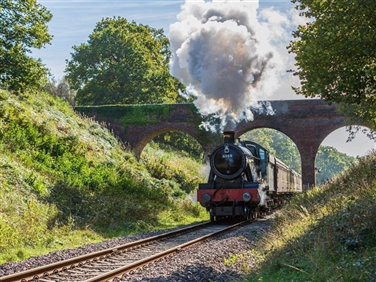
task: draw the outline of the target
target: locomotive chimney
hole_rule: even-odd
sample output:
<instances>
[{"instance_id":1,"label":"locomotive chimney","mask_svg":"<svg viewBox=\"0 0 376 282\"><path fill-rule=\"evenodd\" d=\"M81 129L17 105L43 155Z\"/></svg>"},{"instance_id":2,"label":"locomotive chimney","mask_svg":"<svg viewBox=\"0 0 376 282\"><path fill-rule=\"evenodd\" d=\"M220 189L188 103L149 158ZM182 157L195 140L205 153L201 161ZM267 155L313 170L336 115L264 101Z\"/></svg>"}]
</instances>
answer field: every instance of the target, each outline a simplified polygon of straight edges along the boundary
<instances>
[{"instance_id":1,"label":"locomotive chimney","mask_svg":"<svg viewBox=\"0 0 376 282\"><path fill-rule=\"evenodd\" d=\"M228 144L234 144L235 142L235 132L233 131L224 131L223 134L223 142Z\"/></svg>"}]
</instances>

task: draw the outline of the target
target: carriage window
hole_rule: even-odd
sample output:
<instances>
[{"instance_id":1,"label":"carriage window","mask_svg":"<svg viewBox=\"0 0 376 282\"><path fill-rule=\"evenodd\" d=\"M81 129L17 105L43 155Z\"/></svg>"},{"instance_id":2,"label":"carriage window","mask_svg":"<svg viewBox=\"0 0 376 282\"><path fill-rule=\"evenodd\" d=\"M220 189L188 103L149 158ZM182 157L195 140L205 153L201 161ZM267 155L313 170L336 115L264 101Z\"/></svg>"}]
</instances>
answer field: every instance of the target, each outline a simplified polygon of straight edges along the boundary
<instances>
[{"instance_id":1,"label":"carriage window","mask_svg":"<svg viewBox=\"0 0 376 282\"><path fill-rule=\"evenodd\" d=\"M260 170L263 177L265 177L267 173L266 168L267 165L266 160L266 154L264 150L263 149L259 149L260 159L261 159L260 166Z\"/></svg>"},{"instance_id":2,"label":"carriage window","mask_svg":"<svg viewBox=\"0 0 376 282\"><path fill-rule=\"evenodd\" d=\"M265 158L265 151L263 149L259 149L260 157L261 160L264 160Z\"/></svg>"}]
</instances>

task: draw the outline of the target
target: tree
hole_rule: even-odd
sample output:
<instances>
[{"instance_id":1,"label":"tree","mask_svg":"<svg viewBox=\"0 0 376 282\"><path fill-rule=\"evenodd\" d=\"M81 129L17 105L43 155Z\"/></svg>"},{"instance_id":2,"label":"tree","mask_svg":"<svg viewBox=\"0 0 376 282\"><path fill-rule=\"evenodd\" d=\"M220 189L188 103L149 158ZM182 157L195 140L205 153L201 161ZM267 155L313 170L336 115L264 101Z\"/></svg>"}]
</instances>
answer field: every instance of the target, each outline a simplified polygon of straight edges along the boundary
<instances>
[{"instance_id":1,"label":"tree","mask_svg":"<svg viewBox=\"0 0 376 282\"><path fill-rule=\"evenodd\" d=\"M351 108L351 112L372 128L376 128L376 30L376 1L372 0L292 0L293 3L297 3L296 9L301 11L301 15L307 18L309 22L305 25L300 25L293 34L295 40L291 41L288 47L289 51L296 54L296 63L297 69L293 72L301 79L301 87L294 88L295 92L310 97L320 97L330 102L341 103L344 108Z\"/></svg>"},{"instance_id":2,"label":"tree","mask_svg":"<svg viewBox=\"0 0 376 282\"><path fill-rule=\"evenodd\" d=\"M31 48L35 48L40 49L46 44L50 42L52 38L49 34L47 24L53 16L44 6L37 4L36 0L0 0L0 86L12 91L19 92L27 89L37 89L46 83L47 73L47 69L42 65L41 60L26 56L31 52Z\"/></svg>"},{"instance_id":3,"label":"tree","mask_svg":"<svg viewBox=\"0 0 376 282\"><path fill-rule=\"evenodd\" d=\"M47 82L40 90L48 93L53 96L58 97L66 101L71 105L74 106L75 104L75 92L71 90L70 86L68 82L64 76L59 82L56 81L54 77L49 77Z\"/></svg>"},{"instance_id":4,"label":"tree","mask_svg":"<svg viewBox=\"0 0 376 282\"><path fill-rule=\"evenodd\" d=\"M57 88L57 96L58 96L69 103L70 105L74 106L75 104L75 98L76 92L71 89L69 84L66 78L64 76L63 79L58 83Z\"/></svg>"},{"instance_id":5,"label":"tree","mask_svg":"<svg viewBox=\"0 0 376 282\"><path fill-rule=\"evenodd\" d=\"M316 180L317 184L322 184L331 179L335 177L340 173L347 169L357 160L353 157L340 152L334 148L329 146L320 146L318 154L316 158L316 163L315 163L317 175L316 176Z\"/></svg>"},{"instance_id":6,"label":"tree","mask_svg":"<svg viewBox=\"0 0 376 282\"><path fill-rule=\"evenodd\" d=\"M179 151L186 155L196 159L198 161L202 161L204 154L203 148L193 137L186 133L178 131L168 131L170 132L163 133L157 136L152 140L157 143L158 143L160 147L166 150L174 150Z\"/></svg>"},{"instance_id":7,"label":"tree","mask_svg":"<svg viewBox=\"0 0 376 282\"><path fill-rule=\"evenodd\" d=\"M48 93L54 96L57 96L57 87L56 85L57 83L54 77L53 76L49 76L47 79L47 80L46 84L41 87L40 90Z\"/></svg>"},{"instance_id":8,"label":"tree","mask_svg":"<svg viewBox=\"0 0 376 282\"><path fill-rule=\"evenodd\" d=\"M67 61L66 74L72 88L77 90L76 103L83 105L113 104L117 103L128 104L151 103L172 103L176 101L178 90L183 85L170 75L168 65L171 54L169 50L169 41L164 35L162 29L155 29L148 26L129 22L124 18L105 18L97 24L87 43L77 46L73 46L74 52L70 61Z\"/></svg>"}]
</instances>

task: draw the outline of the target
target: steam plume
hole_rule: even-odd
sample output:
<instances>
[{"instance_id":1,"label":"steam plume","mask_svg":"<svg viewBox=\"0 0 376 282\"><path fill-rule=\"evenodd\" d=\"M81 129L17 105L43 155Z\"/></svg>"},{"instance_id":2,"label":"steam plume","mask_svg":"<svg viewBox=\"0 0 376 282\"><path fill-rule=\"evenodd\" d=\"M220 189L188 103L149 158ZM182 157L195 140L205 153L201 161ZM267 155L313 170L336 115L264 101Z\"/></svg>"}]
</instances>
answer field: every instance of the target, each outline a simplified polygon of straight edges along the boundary
<instances>
[{"instance_id":1,"label":"steam plume","mask_svg":"<svg viewBox=\"0 0 376 282\"><path fill-rule=\"evenodd\" d=\"M274 47L270 44L272 35L268 25L259 22L257 16L258 2L239 1L187 2L182 6L182 10L177 17L179 21L170 26L170 36L171 49L173 54L170 69L172 74L187 86L187 93L197 98L195 103L201 114L208 115L213 114L221 120L220 126L222 130L227 124L235 124L241 120L253 120L253 115L252 111L260 107L258 101L263 100L274 93L278 86L281 75L285 70L282 59ZM213 124L209 123L202 125L213 130Z\"/></svg>"}]
</instances>

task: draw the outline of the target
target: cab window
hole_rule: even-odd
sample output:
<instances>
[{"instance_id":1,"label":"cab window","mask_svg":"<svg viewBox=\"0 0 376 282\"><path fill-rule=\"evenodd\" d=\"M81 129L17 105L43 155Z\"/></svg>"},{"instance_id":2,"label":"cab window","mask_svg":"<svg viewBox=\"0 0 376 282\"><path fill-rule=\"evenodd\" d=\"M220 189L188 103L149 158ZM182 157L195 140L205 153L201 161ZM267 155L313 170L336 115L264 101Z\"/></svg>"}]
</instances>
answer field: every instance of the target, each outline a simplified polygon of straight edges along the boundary
<instances>
[{"instance_id":1,"label":"cab window","mask_svg":"<svg viewBox=\"0 0 376 282\"><path fill-rule=\"evenodd\" d=\"M253 146L251 146L247 145L247 147L251 152L253 156L257 156L256 152L256 148Z\"/></svg>"},{"instance_id":2,"label":"cab window","mask_svg":"<svg viewBox=\"0 0 376 282\"><path fill-rule=\"evenodd\" d=\"M260 159L260 168L262 176L266 176L266 170L267 166L266 157L266 152L262 149L260 147L259 151Z\"/></svg>"},{"instance_id":3,"label":"cab window","mask_svg":"<svg viewBox=\"0 0 376 282\"><path fill-rule=\"evenodd\" d=\"M261 160L265 160L265 151L263 149L259 149L260 158Z\"/></svg>"}]
</instances>

